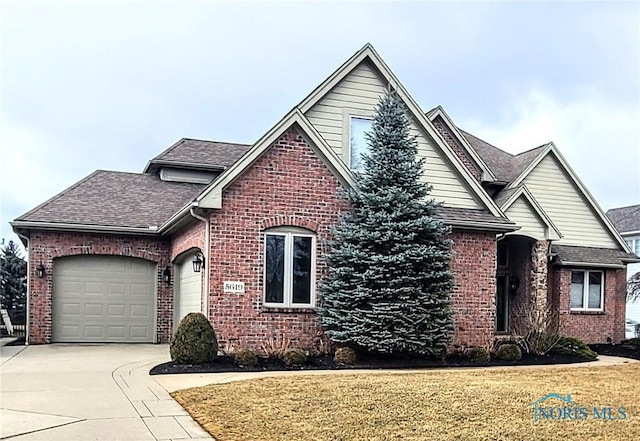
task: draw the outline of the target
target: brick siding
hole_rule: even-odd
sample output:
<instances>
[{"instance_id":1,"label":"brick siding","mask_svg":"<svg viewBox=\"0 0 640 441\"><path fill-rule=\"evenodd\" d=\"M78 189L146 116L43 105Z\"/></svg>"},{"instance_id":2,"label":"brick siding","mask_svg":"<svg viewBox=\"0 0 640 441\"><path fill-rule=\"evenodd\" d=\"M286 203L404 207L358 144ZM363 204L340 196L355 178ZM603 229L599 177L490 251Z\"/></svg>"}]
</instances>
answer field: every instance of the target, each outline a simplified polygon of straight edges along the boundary
<instances>
[{"instance_id":1,"label":"brick siding","mask_svg":"<svg viewBox=\"0 0 640 441\"><path fill-rule=\"evenodd\" d=\"M211 213L211 257L207 269L210 280L210 320L221 341L232 342L236 348L250 348L256 350L269 338L287 336L294 347L309 348L318 326L316 314L311 310L284 310L263 307L263 281L264 231L268 228L280 226L294 226L307 229L316 233L317 247L316 279L319 280L326 271L326 266L321 257L327 251L327 242L331 235L331 227L338 222L339 214L346 206L346 202L338 196L339 182L297 131L292 129L275 142L239 179L224 191L221 209ZM223 281L240 281L245 283L245 292L241 294L223 293Z\"/></svg>"},{"instance_id":2,"label":"brick siding","mask_svg":"<svg viewBox=\"0 0 640 441\"><path fill-rule=\"evenodd\" d=\"M551 268L550 287L550 298L565 322L563 335L578 338L590 344L603 343L619 343L624 338L625 322L625 286L626 280L624 269L611 269L603 270L605 283L604 312L576 312L570 311L570 300L571 268L561 267L555 267Z\"/></svg>"},{"instance_id":3,"label":"brick siding","mask_svg":"<svg viewBox=\"0 0 640 441\"><path fill-rule=\"evenodd\" d=\"M433 124L445 141L475 178L476 180L481 181L482 177L482 172L475 164L465 149L457 139L457 138L450 130L445 123L442 118L438 117L433 122Z\"/></svg>"},{"instance_id":4,"label":"brick siding","mask_svg":"<svg viewBox=\"0 0 640 441\"><path fill-rule=\"evenodd\" d=\"M452 343L463 346L487 346L492 343L495 329L496 259L496 242L494 233L475 231L459 230L452 233L454 255L451 265L455 278L455 287L451 297L451 301L454 312L455 333Z\"/></svg>"},{"instance_id":5,"label":"brick siding","mask_svg":"<svg viewBox=\"0 0 640 441\"><path fill-rule=\"evenodd\" d=\"M193 217L193 223L173 236L170 247L170 258L171 262L175 262L180 255L188 251L195 249L202 251L205 249L205 223Z\"/></svg>"},{"instance_id":6,"label":"brick siding","mask_svg":"<svg viewBox=\"0 0 640 441\"><path fill-rule=\"evenodd\" d=\"M169 242L159 238L116 235L52 232L32 232L29 244L29 260L30 282L29 303L29 342L33 344L50 343L52 339L52 293L53 268L57 258L78 255L111 255L135 257L157 263L157 322L156 337L158 342L167 342L170 337L172 323L171 319L173 312L173 297L171 287L162 282L162 273L169 262ZM45 268L46 277L39 279L36 275L36 267L41 263Z\"/></svg>"}]
</instances>

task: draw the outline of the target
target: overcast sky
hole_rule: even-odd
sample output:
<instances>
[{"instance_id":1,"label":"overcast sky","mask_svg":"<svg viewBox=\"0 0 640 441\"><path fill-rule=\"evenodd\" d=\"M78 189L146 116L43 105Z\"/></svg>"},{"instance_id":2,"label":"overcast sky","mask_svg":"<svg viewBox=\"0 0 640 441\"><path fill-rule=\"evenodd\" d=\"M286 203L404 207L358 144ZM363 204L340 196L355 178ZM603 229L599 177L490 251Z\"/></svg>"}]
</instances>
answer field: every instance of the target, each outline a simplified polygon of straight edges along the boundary
<instances>
[{"instance_id":1,"label":"overcast sky","mask_svg":"<svg viewBox=\"0 0 640 441\"><path fill-rule=\"evenodd\" d=\"M640 2L531 3L513 2L316 2L112 1L5 1L1 2L1 97L0 134L2 171L0 175L1 209L0 237L17 240L7 223L97 169L141 172L147 161L181 137L252 143L365 43L370 41L424 111L441 104L459 126L514 154L553 140L603 209L640 203Z\"/></svg>"}]
</instances>

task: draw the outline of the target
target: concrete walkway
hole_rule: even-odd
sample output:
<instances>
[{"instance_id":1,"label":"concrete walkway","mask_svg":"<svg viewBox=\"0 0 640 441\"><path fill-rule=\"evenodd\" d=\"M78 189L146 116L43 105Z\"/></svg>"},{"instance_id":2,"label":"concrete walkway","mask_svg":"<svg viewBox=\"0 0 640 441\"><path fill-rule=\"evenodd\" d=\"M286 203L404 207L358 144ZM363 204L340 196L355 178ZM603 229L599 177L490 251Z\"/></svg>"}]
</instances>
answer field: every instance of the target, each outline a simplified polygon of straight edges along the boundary
<instances>
[{"instance_id":1,"label":"concrete walkway","mask_svg":"<svg viewBox=\"0 0 640 441\"><path fill-rule=\"evenodd\" d=\"M197 387L213 384L219 384L254 379L271 377L321 375L330 375L375 374L407 374L436 372L444 370L451 370L451 368L429 368L425 369L384 370L356 369L334 370L315 370L271 372L218 373L204 374L180 374L158 375L154 376L155 380L166 390L170 392L186 388ZM600 355L597 361L583 363L569 364L543 365L511 366L481 367L471 367L457 368L454 370L471 370L482 369L499 370L528 369L587 368L620 365L630 363L639 363L639 360Z\"/></svg>"},{"instance_id":2,"label":"concrete walkway","mask_svg":"<svg viewBox=\"0 0 640 441\"><path fill-rule=\"evenodd\" d=\"M56 345L23 347L3 346L0 350L0 438L21 441L45 440L50 441L94 440L99 441L176 441L180 440L201 441L213 439L190 417L148 373L150 368L169 359L167 345Z\"/></svg>"}]
</instances>

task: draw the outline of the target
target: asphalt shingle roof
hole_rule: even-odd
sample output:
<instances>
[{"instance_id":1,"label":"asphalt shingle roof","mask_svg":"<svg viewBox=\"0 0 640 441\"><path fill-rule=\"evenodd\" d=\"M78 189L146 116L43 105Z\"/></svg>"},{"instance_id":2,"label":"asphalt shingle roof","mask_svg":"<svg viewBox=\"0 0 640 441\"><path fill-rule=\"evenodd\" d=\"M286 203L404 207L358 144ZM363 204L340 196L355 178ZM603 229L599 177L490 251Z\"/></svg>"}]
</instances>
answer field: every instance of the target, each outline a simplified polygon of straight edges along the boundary
<instances>
[{"instance_id":1,"label":"asphalt shingle roof","mask_svg":"<svg viewBox=\"0 0 640 441\"><path fill-rule=\"evenodd\" d=\"M436 213L434 217L443 221L446 223L454 224L462 222L472 222L486 225L488 227L507 227L505 228L515 227L515 224L510 220L499 217L497 217L485 210L479 209L472 209L448 207L441 207Z\"/></svg>"},{"instance_id":2,"label":"asphalt shingle roof","mask_svg":"<svg viewBox=\"0 0 640 441\"><path fill-rule=\"evenodd\" d=\"M588 247L573 246L552 244L551 249L551 253L556 255L558 260L562 263L577 263L594 264L617 265L623 265L622 259L629 260L633 260L637 261L638 259L634 254L619 250L613 249L607 249Z\"/></svg>"},{"instance_id":3,"label":"asphalt shingle roof","mask_svg":"<svg viewBox=\"0 0 640 441\"><path fill-rule=\"evenodd\" d=\"M250 149L251 145L234 143L200 140L187 138L183 138L150 161L151 164L156 163L172 163L189 164L199 166L219 167L226 168L234 163Z\"/></svg>"},{"instance_id":4,"label":"asphalt shingle roof","mask_svg":"<svg viewBox=\"0 0 640 441\"><path fill-rule=\"evenodd\" d=\"M206 185L199 184L162 181L157 175L104 171L98 170L34 209L19 217L14 221L43 222L123 227L147 228L151 226L160 226L202 191Z\"/></svg>"},{"instance_id":5,"label":"asphalt shingle roof","mask_svg":"<svg viewBox=\"0 0 640 441\"><path fill-rule=\"evenodd\" d=\"M469 143L491 170L499 181L510 182L517 178L535 159L546 146L543 145L516 155L510 154L463 130L460 131Z\"/></svg>"},{"instance_id":6,"label":"asphalt shingle roof","mask_svg":"<svg viewBox=\"0 0 640 441\"><path fill-rule=\"evenodd\" d=\"M620 233L635 231L640 231L640 205L634 205L632 206L617 208L609 210L606 214L607 216L618 230Z\"/></svg>"}]
</instances>

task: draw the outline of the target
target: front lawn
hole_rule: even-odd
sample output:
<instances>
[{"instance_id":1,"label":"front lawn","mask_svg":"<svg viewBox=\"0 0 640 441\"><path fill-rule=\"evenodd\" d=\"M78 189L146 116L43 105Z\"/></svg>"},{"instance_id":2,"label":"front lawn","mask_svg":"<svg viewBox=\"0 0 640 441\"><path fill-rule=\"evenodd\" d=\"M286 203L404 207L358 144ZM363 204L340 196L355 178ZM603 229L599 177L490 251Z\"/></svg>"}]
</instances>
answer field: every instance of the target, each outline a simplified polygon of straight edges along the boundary
<instances>
[{"instance_id":1,"label":"front lawn","mask_svg":"<svg viewBox=\"0 0 640 441\"><path fill-rule=\"evenodd\" d=\"M389 440L587 440L619 440L640 439L640 363L609 367L528 368L434 371L424 373L323 375L270 378L209 386L179 391L171 394L201 425L219 441L328 440L342 441ZM552 392L564 396L570 394L575 406L585 409L587 419L549 420L539 413L541 421L534 423L532 403ZM546 407L563 407L563 403L553 398L542 404ZM624 407L625 419L603 421L602 416L621 417L619 407ZM593 407L598 408L601 419L594 419ZM613 408L610 414L601 408Z\"/></svg>"}]
</instances>

